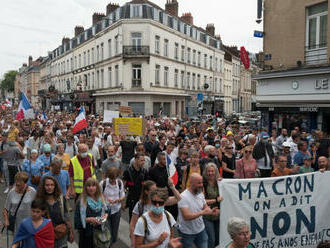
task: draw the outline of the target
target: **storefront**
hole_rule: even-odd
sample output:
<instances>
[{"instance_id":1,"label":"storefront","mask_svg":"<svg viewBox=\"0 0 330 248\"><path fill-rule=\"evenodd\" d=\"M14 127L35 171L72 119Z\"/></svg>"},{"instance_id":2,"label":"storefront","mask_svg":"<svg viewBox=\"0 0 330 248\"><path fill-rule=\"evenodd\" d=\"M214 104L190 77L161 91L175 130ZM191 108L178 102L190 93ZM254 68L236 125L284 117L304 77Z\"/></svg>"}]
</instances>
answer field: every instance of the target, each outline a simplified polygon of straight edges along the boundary
<instances>
[{"instance_id":1,"label":"storefront","mask_svg":"<svg viewBox=\"0 0 330 248\"><path fill-rule=\"evenodd\" d=\"M258 74L253 78L258 80L257 95L257 110L262 111L262 126L269 129L274 128L285 128L292 130L294 126L298 126L303 129L309 132L314 129L320 129L330 134L330 66L324 68L304 69Z\"/></svg>"},{"instance_id":2,"label":"storefront","mask_svg":"<svg viewBox=\"0 0 330 248\"><path fill-rule=\"evenodd\" d=\"M73 94L73 106L76 108L78 108L82 106L84 107L87 114L94 114L96 113L96 109L95 98L93 95L94 92L88 91L75 91Z\"/></svg>"}]
</instances>

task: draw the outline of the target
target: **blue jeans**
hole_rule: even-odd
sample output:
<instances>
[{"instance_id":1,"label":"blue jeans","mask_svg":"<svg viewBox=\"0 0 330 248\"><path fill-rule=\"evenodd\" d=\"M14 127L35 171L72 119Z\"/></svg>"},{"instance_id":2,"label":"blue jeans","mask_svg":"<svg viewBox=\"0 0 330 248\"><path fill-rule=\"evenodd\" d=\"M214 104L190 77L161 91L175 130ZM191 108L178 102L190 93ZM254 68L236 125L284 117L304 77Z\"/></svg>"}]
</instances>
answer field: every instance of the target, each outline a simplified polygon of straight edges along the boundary
<instances>
[{"instance_id":1,"label":"blue jeans","mask_svg":"<svg viewBox=\"0 0 330 248\"><path fill-rule=\"evenodd\" d=\"M219 243L219 218L218 220L214 220L212 221L205 218L203 218L205 226L205 229L207 233L208 237L208 248L212 248L216 247Z\"/></svg>"},{"instance_id":2,"label":"blue jeans","mask_svg":"<svg viewBox=\"0 0 330 248\"><path fill-rule=\"evenodd\" d=\"M196 247L197 248L207 248L208 246L208 238L207 233L205 228L203 231L197 234L187 234L183 233L180 231L178 231L181 238L182 248L191 248L194 243Z\"/></svg>"}]
</instances>

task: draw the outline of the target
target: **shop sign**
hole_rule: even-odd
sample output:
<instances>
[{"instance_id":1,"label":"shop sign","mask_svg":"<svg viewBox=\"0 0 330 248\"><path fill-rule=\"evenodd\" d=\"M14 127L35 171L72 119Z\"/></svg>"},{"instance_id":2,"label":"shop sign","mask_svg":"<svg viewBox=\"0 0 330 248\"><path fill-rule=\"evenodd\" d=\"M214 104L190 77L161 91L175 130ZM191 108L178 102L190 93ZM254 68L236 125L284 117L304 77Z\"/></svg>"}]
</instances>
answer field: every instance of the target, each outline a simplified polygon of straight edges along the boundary
<instances>
[{"instance_id":1,"label":"shop sign","mask_svg":"<svg viewBox=\"0 0 330 248\"><path fill-rule=\"evenodd\" d=\"M315 83L315 89L317 90L324 89L328 89L329 86L328 79L319 79L321 80L316 80Z\"/></svg>"},{"instance_id":2,"label":"shop sign","mask_svg":"<svg viewBox=\"0 0 330 248\"><path fill-rule=\"evenodd\" d=\"M300 112L318 112L318 107L301 107L299 108Z\"/></svg>"}]
</instances>

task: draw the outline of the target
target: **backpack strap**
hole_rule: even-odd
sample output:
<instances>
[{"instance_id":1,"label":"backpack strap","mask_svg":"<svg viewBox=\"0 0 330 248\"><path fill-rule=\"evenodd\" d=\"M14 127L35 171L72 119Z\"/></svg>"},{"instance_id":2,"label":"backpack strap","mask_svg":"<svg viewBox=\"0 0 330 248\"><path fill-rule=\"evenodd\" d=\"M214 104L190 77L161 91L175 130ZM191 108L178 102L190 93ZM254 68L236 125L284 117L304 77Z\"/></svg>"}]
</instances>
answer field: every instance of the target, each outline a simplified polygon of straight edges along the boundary
<instances>
[{"instance_id":1,"label":"backpack strap","mask_svg":"<svg viewBox=\"0 0 330 248\"><path fill-rule=\"evenodd\" d=\"M104 193L106 186L106 180L105 178L102 184L102 193Z\"/></svg>"},{"instance_id":2,"label":"backpack strap","mask_svg":"<svg viewBox=\"0 0 330 248\"><path fill-rule=\"evenodd\" d=\"M139 200L137 204L138 204L138 210L139 216L142 216L143 215L144 205L145 204L142 204Z\"/></svg>"},{"instance_id":3,"label":"backpack strap","mask_svg":"<svg viewBox=\"0 0 330 248\"><path fill-rule=\"evenodd\" d=\"M122 188L122 184L120 179L117 179L117 181L119 189L119 199L120 199Z\"/></svg>"},{"instance_id":4,"label":"backpack strap","mask_svg":"<svg viewBox=\"0 0 330 248\"><path fill-rule=\"evenodd\" d=\"M64 222L64 203L63 196L62 194L59 198L60 201L61 215Z\"/></svg>"},{"instance_id":5,"label":"backpack strap","mask_svg":"<svg viewBox=\"0 0 330 248\"><path fill-rule=\"evenodd\" d=\"M169 227L170 231L171 229L170 216L169 212L167 210L163 211L165 212L165 216L166 216Z\"/></svg>"},{"instance_id":6,"label":"backpack strap","mask_svg":"<svg viewBox=\"0 0 330 248\"><path fill-rule=\"evenodd\" d=\"M141 217L143 222L144 228L144 237L146 238L149 233L150 233L148 229L147 221L146 217L142 215Z\"/></svg>"}]
</instances>

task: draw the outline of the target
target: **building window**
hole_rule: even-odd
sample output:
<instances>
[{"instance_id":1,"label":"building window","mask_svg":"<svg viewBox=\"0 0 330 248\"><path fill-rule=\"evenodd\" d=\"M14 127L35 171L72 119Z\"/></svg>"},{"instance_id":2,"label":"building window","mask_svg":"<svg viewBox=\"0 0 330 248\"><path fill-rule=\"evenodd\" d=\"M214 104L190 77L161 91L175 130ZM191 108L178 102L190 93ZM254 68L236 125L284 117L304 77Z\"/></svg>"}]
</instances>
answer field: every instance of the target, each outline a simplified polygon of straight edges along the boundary
<instances>
[{"instance_id":1,"label":"building window","mask_svg":"<svg viewBox=\"0 0 330 248\"><path fill-rule=\"evenodd\" d=\"M158 85L160 84L160 66L158 65L156 65L155 72L155 84Z\"/></svg>"},{"instance_id":2,"label":"building window","mask_svg":"<svg viewBox=\"0 0 330 248\"><path fill-rule=\"evenodd\" d=\"M200 89L201 79L200 74L198 74L197 77L197 89L199 90Z\"/></svg>"},{"instance_id":3,"label":"building window","mask_svg":"<svg viewBox=\"0 0 330 248\"><path fill-rule=\"evenodd\" d=\"M210 56L210 70L214 69L213 68L213 58L214 57Z\"/></svg>"},{"instance_id":4,"label":"building window","mask_svg":"<svg viewBox=\"0 0 330 248\"><path fill-rule=\"evenodd\" d=\"M196 50L193 50L193 65L196 65Z\"/></svg>"},{"instance_id":5,"label":"building window","mask_svg":"<svg viewBox=\"0 0 330 248\"><path fill-rule=\"evenodd\" d=\"M189 47L187 50L187 61L190 65L191 61L191 50Z\"/></svg>"},{"instance_id":6,"label":"building window","mask_svg":"<svg viewBox=\"0 0 330 248\"><path fill-rule=\"evenodd\" d=\"M115 38L115 54L117 55L119 52L119 47L118 34Z\"/></svg>"},{"instance_id":7,"label":"building window","mask_svg":"<svg viewBox=\"0 0 330 248\"><path fill-rule=\"evenodd\" d=\"M96 62L99 62L100 58L100 51L99 44L96 48Z\"/></svg>"},{"instance_id":8,"label":"building window","mask_svg":"<svg viewBox=\"0 0 330 248\"><path fill-rule=\"evenodd\" d=\"M141 87L142 83L141 70L141 65L133 65L132 72L132 87Z\"/></svg>"},{"instance_id":9,"label":"building window","mask_svg":"<svg viewBox=\"0 0 330 248\"><path fill-rule=\"evenodd\" d=\"M183 71L181 71L181 88L183 89L185 85L184 84L184 76L185 72Z\"/></svg>"},{"instance_id":10,"label":"building window","mask_svg":"<svg viewBox=\"0 0 330 248\"><path fill-rule=\"evenodd\" d=\"M78 67L79 69L81 66L81 54L79 54L79 57L78 64L79 62Z\"/></svg>"},{"instance_id":11,"label":"building window","mask_svg":"<svg viewBox=\"0 0 330 248\"><path fill-rule=\"evenodd\" d=\"M207 68L207 54L204 54L204 68Z\"/></svg>"},{"instance_id":12,"label":"building window","mask_svg":"<svg viewBox=\"0 0 330 248\"><path fill-rule=\"evenodd\" d=\"M306 29L307 33L307 45L308 49L313 49L325 47L327 46L327 27L328 3L326 0L326 2L312 6L308 8L307 9L307 20L306 25L307 25Z\"/></svg>"},{"instance_id":13,"label":"building window","mask_svg":"<svg viewBox=\"0 0 330 248\"><path fill-rule=\"evenodd\" d=\"M108 69L108 73L109 87L112 87L112 67L109 67Z\"/></svg>"},{"instance_id":14,"label":"building window","mask_svg":"<svg viewBox=\"0 0 330 248\"><path fill-rule=\"evenodd\" d=\"M179 47L178 43L175 43L174 54L174 58L177 59L178 59L178 55L179 51L178 52Z\"/></svg>"},{"instance_id":15,"label":"building window","mask_svg":"<svg viewBox=\"0 0 330 248\"><path fill-rule=\"evenodd\" d=\"M112 56L112 41L110 38L108 41L108 57L111 58Z\"/></svg>"},{"instance_id":16,"label":"building window","mask_svg":"<svg viewBox=\"0 0 330 248\"><path fill-rule=\"evenodd\" d=\"M104 81L104 71L105 70L101 69L101 88L105 88Z\"/></svg>"},{"instance_id":17,"label":"building window","mask_svg":"<svg viewBox=\"0 0 330 248\"><path fill-rule=\"evenodd\" d=\"M105 44L101 43L101 47L100 56L100 60L103 61L104 57L104 45Z\"/></svg>"},{"instance_id":18,"label":"building window","mask_svg":"<svg viewBox=\"0 0 330 248\"><path fill-rule=\"evenodd\" d=\"M204 76L204 86L207 84L207 76ZM203 87L203 88L204 88L205 87ZM208 87L208 89L209 89L209 88Z\"/></svg>"},{"instance_id":19,"label":"building window","mask_svg":"<svg viewBox=\"0 0 330 248\"><path fill-rule=\"evenodd\" d=\"M181 49L181 61L183 61L184 63L185 59L185 46L182 46Z\"/></svg>"},{"instance_id":20,"label":"building window","mask_svg":"<svg viewBox=\"0 0 330 248\"><path fill-rule=\"evenodd\" d=\"M174 87L178 87L178 71L179 70L175 69L174 78Z\"/></svg>"},{"instance_id":21,"label":"building window","mask_svg":"<svg viewBox=\"0 0 330 248\"><path fill-rule=\"evenodd\" d=\"M190 89L190 72L188 72L187 75L187 89Z\"/></svg>"},{"instance_id":22,"label":"building window","mask_svg":"<svg viewBox=\"0 0 330 248\"><path fill-rule=\"evenodd\" d=\"M166 38L164 41L164 56L167 57L168 55L168 41Z\"/></svg>"},{"instance_id":23,"label":"building window","mask_svg":"<svg viewBox=\"0 0 330 248\"><path fill-rule=\"evenodd\" d=\"M214 83L214 92L216 92L217 94L218 89L217 85L218 81L216 77Z\"/></svg>"},{"instance_id":24,"label":"building window","mask_svg":"<svg viewBox=\"0 0 330 248\"><path fill-rule=\"evenodd\" d=\"M96 76L97 74L96 79L96 84L97 88L100 88L100 73L98 69Z\"/></svg>"},{"instance_id":25,"label":"building window","mask_svg":"<svg viewBox=\"0 0 330 248\"><path fill-rule=\"evenodd\" d=\"M196 78L196 74L193 74L192 79L192 89L197 89L195 88Z\"/></svg>"},{"instance_id":26,"label":"building window","mask_svg":"<svg viewBox=\"0 0 330 248\"><path fill-rule=\"evenodd\" d=\"M92 76L91 81L92 89L96 88L95 87L95 76L94 72L92 72Z\"/></svg>"},{"instance_id":27,"label":"building window","mask_svg":"<svg viewBox=\"0 0 330 248\"><path fill-rule=\"evenodd\" d=\"M87 65L91 64L90 63L90 50L88 50L87 53Z\"/></svg>"},{"instance_id":28,"label":"building window","mask_svg":"<svg viewBox=\"0 0 330 248\"><path fill-rule=\"evenodd\" d=\"M119 85L119 67L117 64L115 67L115 84L117 88Z\"/></svg>"},{"instance_id":29,"label":"building window","mask_svg":"<svg viewBox=\"0 0 330 248\"><path fill-rule=\"evenodd\" d=\"M169 68L167 67L165 67L164 70L164 86L168 86L168 72Z\"/></svg>"},{"instance_id":30,"label":"building window","mask_svg":"<svg viewBox=\"0 0 330 248\"><path fill-rule=\"evenodd\" d=\"M86 52L84 52L83 57L83 66L86 66Z\"/></svg>"},{"instance_id":31,"label":"building window","mask_svg":"<svg viewBox=\"0 0 330 248\"><path fill-rule=\"evenodd\" d=\"M198 52L198 65L200 68L201 64L201 52Z\"/></svg>"},{"instance_id":32,"label":"building window","mask_svg":"<svg viewBox=\"0 0 330 248\"><path fill-rule=\"evenodd\" d=\"M92 64L94 64L95 59L94 61L95 56L94 58L95 55L94 52L94 48L92 48L91 56Z\"/></svg>"},{"instance_id":33,"label":"building window","mask_svg":"<svg viewBox=\"0 0 330 248\"><path fill-rule=\"evenodd\" d=\"M140 5L137 5L133 6L133 18L141 17L140 16Z\"/></svg>"},{"instance_id":34,"label":"building window","mask_svg":"<svg viewBox=\"0 0 330 248\"><path fill-rule=\"evenodd\" d=\"M142 42L142 34L137 32L135 32L131 34L132 44L133 47L135 51L139 51L141 50Z\"/></svg>"},{"instance_id":35,"label":"building window","mask_svg":"<svg viewBox=\"0 0 330 248\"><path fill-rule=\"evenodd\" d=\"M160 53L160 38L161 37L157 36L155 38L155 53L158 54Z\"/></svg>"}]
</instances>

